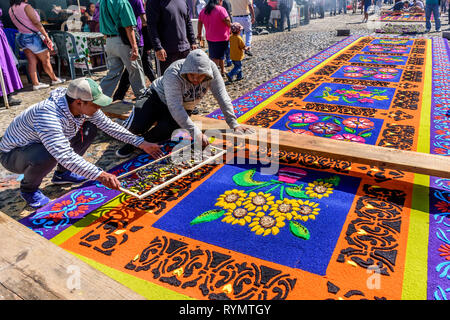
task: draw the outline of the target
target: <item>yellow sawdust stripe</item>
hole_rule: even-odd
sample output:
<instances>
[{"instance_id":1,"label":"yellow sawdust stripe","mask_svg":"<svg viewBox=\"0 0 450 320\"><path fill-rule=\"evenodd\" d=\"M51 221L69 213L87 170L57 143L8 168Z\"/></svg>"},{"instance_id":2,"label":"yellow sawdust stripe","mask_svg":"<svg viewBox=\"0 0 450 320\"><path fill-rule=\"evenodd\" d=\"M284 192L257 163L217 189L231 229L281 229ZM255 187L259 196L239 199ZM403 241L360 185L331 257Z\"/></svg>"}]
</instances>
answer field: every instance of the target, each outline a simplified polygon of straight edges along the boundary
<instances>
[{"instance_id":1,"label":"yellow sawdust stripe","mask_svg":"<svg viewBox=\"0 0 450 320\"><path fill-rule=\"evenodd\" d=\"M423 192L429 190L430 180L429 176L416 174L414 178L414 184L409 226L407 248L403 284L402 299L409 300L427 300L428 249L429 227L429 192ZM421 114L418 139L418 152L430 153L430 129L432 93L432 49L431 40L427 39L427 49L426 64L422 102Z\"/></svg>"}]
</instances>

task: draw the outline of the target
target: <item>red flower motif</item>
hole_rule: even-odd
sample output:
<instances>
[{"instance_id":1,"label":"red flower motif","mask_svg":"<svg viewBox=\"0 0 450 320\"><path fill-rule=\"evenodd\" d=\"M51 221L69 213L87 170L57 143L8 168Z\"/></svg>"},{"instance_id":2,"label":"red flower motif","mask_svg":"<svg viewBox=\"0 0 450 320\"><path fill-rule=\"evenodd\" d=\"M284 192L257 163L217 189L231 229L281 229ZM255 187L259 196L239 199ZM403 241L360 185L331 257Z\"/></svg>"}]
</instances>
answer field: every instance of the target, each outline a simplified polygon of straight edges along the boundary
<instances>
[{"instance_id":1,"label":"red flower motif","mask_svg":"<svg viewBox=\"0 0 450 320\"><path fill-rule=\"evenodd\" d=\"M439 255L442 257L445 257L445 259L450 261L450 245L446 244L441 244L440 248L437 250L442 253Z\"/></svg>"},{"instance_id":2,"label":"red flower motif","mask_svg":"<svg viewBox=\"0 0 450 320\"><path fill-rule=\"evenodd\" d=\"M450 202L443 201L439 201L439 202L435 204L435 206L440 212L445 213L450 213Z\"/></svg>"},{"instance_id":3,"label":"red flower motif","mask_svg":"<svg viewBox=\"0 0 450 320\"><path fill-rule=\"evenodd\" d=\"M371 120L364 118L359 118L354 117L344 120L343 123L344 125L350 128L356 128L365 129L370 128L374 126L374 124Z\"/></svg>"},{"instance_id":4,"label":"red flower motif","mask_svg":"<svg viewBox=\"0 0 450 320\"><path fill-rule=\"evenodd\" d=\"M315 115L311 113L297 113L289 116L289 120L293 122L300 123L311 123L317 121L319 118Z\"/></svg>"}]
</instances>

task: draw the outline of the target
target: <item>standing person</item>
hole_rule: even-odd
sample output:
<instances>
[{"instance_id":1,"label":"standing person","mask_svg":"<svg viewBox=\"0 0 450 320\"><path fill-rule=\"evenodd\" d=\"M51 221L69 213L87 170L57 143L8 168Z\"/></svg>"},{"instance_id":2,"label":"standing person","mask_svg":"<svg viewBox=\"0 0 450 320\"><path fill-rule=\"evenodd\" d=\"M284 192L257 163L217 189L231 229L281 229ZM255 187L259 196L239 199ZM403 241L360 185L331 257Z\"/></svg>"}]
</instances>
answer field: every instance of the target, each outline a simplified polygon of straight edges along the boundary
<instances>
[{"instance_id":1,"label":"standing person","mask_svg":"<svg viewBox=\"0 0 450 320\"><path fill-rule=\"evenodd\" d=\"M232 34L230 37L230 56L232 60L234 66L232 70L228 73L226 75L230 84L233 80L234 75L237 76L236 80L238 81L243 79L242 68L242 61L244 58L244 54L246 47L244 42L240 34L240 33L243 28L239 23L231 23L231 30Z\"/></svg>"},{"instance_id":2,"label":"standing person","mask_svg":"<svg viewBox=\"0 0 450 320\"><path fill-rule=\"evenodd\" d=\"M112 97L123 71L125 67L129 75L129 80L134 94L137 98L145 92L145 82L143 68L137 42L134 28L137 23L131 4L126 0L100 0L99 7L99 16L100 32L106 35L106 42L105 51L107 56L106 60L108 69L107 75L101 80L100 85L107 96ZM124 28L128 40L131 46L124 43L119 33L119 28Z\"/></svg>"},{"instance_id":3,"label":"standing person","mask_svg":"<svg viewBox=\"0 0 450 320\"><path fill-rule=\"evenodd\" d=\"M202 34L203 24L205 27L205 35L208 45L209 56L216 64L220 69L222 75L225 75L224 61L225 53L228 47L228 43L230 35L230 29L231 21L226 10L222 5L223 1L221 0L209 0L204 9L200 12L198 24L198 33L197 37L200 41L202 38Z\"/></svg>"},{"instance_id":4,"label":"standing person","mask_svg":"<svg viewBox=\"0 0 450 320\"><path fill-rule=\"evenodd\" d=\"M232 11L231 4L230 0L223 0L222 6L225 8L231 21ZM225 52L225 57L226 67L230 67L232 64L232 62L230 58L230 48L229 43L228 41L228 46Z\"/></svg>"},{"instance_id":5,"label":"standing person","mask_svg":"<svg viewBox=\"0 0 450 320\"><path fill-rule=\"evenodd\" d=\"M372 3L372 0L361 0L363 1L364 17L362 23L367 23L368 21L368 11Z\"/></svg>"},{"instance_id":6,"label":"standing person","mask_svg":"<svg viewBox=\"0 0 450 320\"><path fill-rule=\"evenodd\" d=\"M293 4L293 0L278 0L278 8L280 11L281 16L279 28L279 31L284 31L284 22L287 18L287 23L288 31L291 31L290 17L290 13L292 9Z\"/></svg>"},{"instance_id":7,"label":"standing person","mask_svg":"<svg viewBox=\"0 0 450 320\"><path fill-rule=\"evenodd\" d=\"M147 142L160 142L171 138L173 131L180 128L187 130L193 139L200 142L205 146L209 144L208 139L194 123L190 116L195 105L199 103L210 89L222 112L229 127L237 133L251 133L253 130L238 123L231 100L226 90L225 85L216 64L210 60L204 51L198 49L190 52L187 57L171 64L164 74L152 83L145 97L137 103L129 117L123 125L133 133L144 137ZM132 154L135 148L133 145L128 144L117 150L116 155L123 158ZM151 127L156 120L156 125Z\"/></svg>"},{"instance_id":8,"label":"standing person","mask_svg":"<svg viewBox=\"0 0 450 320\"><path fill-rule=\"evenodd\" d=\"M89 3L89 4L84 13L82 17L81 16L81 21L83 22L81 30L85 32L89 32L90 30L89 26L88 21L91 21L94 15L96 7L94 3Z\"/></svg>"},{"instance_id":9,"label":"standing person","mask_svg":"<svg viewBox=\"0 0 450 320\"><path fill-rule=\"evenodd\" d=\"M197 48L195 36L191 22L189 9L185 0L148 0L146 6L146 14L148 22L148 29L152 45L154 49L160 65L160 74L162 75L172 62L177 60L186 58L190 51Z\"/></svg>"},{"instance_id":10,"label":"standing person","mask_svg":"<svg viewBox=\"0 0 450 320\"><path fill-rule=\"evenodd\" d=\"M431 28L431 14L433 14L435 21L435 26L436 32L440 32L441 30L441 25L439 7L439 0L426 0L425 12L426 20L426 32L430 32Z\"/></svg>"},{"instance_id":11,"label":"standing person","mask_svg":"<svg viewBox=\"0 0 450 320\"><path fill-rule=\"evenodd\" d=\"M132 7L136 20L136 30L139 35L139 41L138 46L143 68L144 73L150 81L154 81L156 77L150 65L149 57L144 47L145 39L143 29L147 27L147 22L145 14L145 9L142 0L128 0ZM129 75L127 69L124 69L118 86L115 92L113 97L113 101L119 100L123 100L130 86ZM148 36L147 32L146 34L147 38Z\"/></svg>"},{"instance_id":12,"label":"standing person","mask_svg":"<svg viewBox=\"0 0 450 320\"><path fill-rule=\"evenodd\" d=\"M341 14L343 12L345 14L347 14L347 7L346 2L348 1L344 0L338 0L339 2L339 10L338 14Z\"/></svg>"},{"instance_id":13,"label":"standing person","mask_svg":"<svg viewBox=\"0 0 450 320\"><path fill-rule=\"evenodd\" d=\"M196 13L197 19L200 14L200 13L206 5L206 1L204 0L197 0L196 3L196 7L195 5L196 11Z\"/></svg>"},{"instance_id":14,"label":"standing person","mask_svg":"<svg viewBox=\"0 0 450 320\"><path fill-rule=\"evenodd\" d=\"M28 61L28 72L30 76L33 87L33 90L37 90L50 87L48 84L38 82L37 67L38 62L41 62L43 69L51 79L51 84L55 85L63 83L65 80L57 78L50 61L50 53L48 48L44 42L51 43L51 40L40 21L40 17L36 10L31 5L27 4L28 0L10 0L10 5L9 14L12 21L19 31L19 35L17 39L19 47L22 48L25 55Z\"/></svg>"},{"instance_id":15,"label":"standing person","mask_svg":"<svg viewBox=\"0 0 450 320\"><path fill-rule=\"evenodd\" d=\"M335 15L336 15L336 1L338 0L329 0L330 12L330 16Z\"/></svg>"},{"instance_id":16,"label":"standing person","mask_svg":"<svg viewBox=\"0 0 450 320\"><path fill-rule=\"evenodd\" d=\"M245 53L252 57L251 49L252 31L252 24L255 23L255 14L253 6L253 0L230 0L232 7L232 22L236 22L240 23L243 27L243 32L245 35L245 44L248 49Z\"/></svg>"},{"instance_id":17,"label":"standing person","mask_svg":"<svg viewBox=\"0 0 450 320\"><path fill-rule=\"evenodd\" d=\"M0 142L0 162L7 170L25 175L20 184L20 192L22 197L31 207L36 209L46 204L50 201L39 189L42 179L58 165L51 181L55 184L79 184L88 179L98 181L108 188L119 189L120 183L114 175L105 172L93 164L88 162L82 157L96 136L97 128L102 130L112 137L140 148L155 158L160 157L163 153L158 145L144 141L143 137L138 137L108 118L100 109L111 103L111 98L103 94L99 85L90 78L80 78L70 82L68 88L58 88L51 93L49 98L30 107L14 119L6 130L4 135Z\"/></svg>"},{"instance_id":18,"label":"standing person","mask_svg":"<svg viewBox=\"0 0 450 320\"><path fill-rule=\"evenodd\" d=\"M22 102L20 100L13 97L11 95L14 91L19 90L23 87L18 71L16 67L16 61L14 55L11 50L6 36L3 30L2 20L0 19L0 67L3 73L3 77L5 84L8 103L11 106L20 104ZM0 87L0 106L4 105L3 93ZM2 14L2 10L0 7L0 17L1 19Z\"/></svg>"}]
</instances>

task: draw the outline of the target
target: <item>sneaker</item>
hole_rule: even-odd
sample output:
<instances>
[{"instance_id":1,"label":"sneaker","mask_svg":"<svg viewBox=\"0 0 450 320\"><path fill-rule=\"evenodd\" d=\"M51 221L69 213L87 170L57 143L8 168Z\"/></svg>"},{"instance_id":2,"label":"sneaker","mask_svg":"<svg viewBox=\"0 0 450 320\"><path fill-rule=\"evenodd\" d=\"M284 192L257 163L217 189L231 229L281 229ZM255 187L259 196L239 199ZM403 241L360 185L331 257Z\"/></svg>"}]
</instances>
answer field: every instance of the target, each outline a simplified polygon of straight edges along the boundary
<instances>
[{"instance_id":1,"label":"sneaker","mask_svg":"<svg viewBox=\"0 0 450 320\"><path fill-rule=\"evenodd\" d=\"M51 84L51 85L55 85L64 83L66 81L65 79L57 78L57 79L56 81L52 81Z\"/></svg>"},{"instance_id":2,"label":"sneaker","mask_svg":"<svg viewBox=\"0 0 450 320\"><path fill-rule=\"evenodd\" d=\"M122 148L118 149L115 154L116 154L116 156L120 158L124 158L128 157L134 152L135 148L133 145L129 144L125 144Z\"/></svg>"},{"instance_id":3,"label":"sneaker","mask_svg":"<svg viewBox=\"0 0 450 320\"><path fill-rule=\"evenodd\" d=\"M11 106L20 105L22 101L13 97L9 96L8 97L8 105ZM2 106L2 108L5 104L4 105L4 101L3 97L0 97L0 106Z\"/></svg>"},{"instance_id":4,"label":"sneaker","mask_svg":"<svg viewBox=\"0 0 450 320\"><path fill-rule=\"evenodd\" d=\"M45 205L50 202L50 199L47 197L38 189L37 191L33 192L21 192L20 194L22 198L26 201L28 205L34 209L37 209Z\"/></svg>"},{"instance_id":5,"label":"sneaker","mask_svg":"<svg viewBox=\"0 0 450 320\"><path fill-rule=\"evenodd\" d=\"M436 29L436 32L441 32L441 29Z\"/></svg>"},{"instance_id":6,"label":"sneaker","mask_svg":"<svg viewBox=\"0 0 450 320\"><path fill-rule=\"evenodd\" d=\"M240 77L236 78L236 81L239 81L243 79L243 77Z\"/></svg>"},{"instance_id":7,"label":"sneaker","mask_svg":"<svg viewBox=\"0 0 450 320\"><path fill-rule=\"evenodd\" d=\"M49 86L49 85L44 83L40 83L37 85L33 85L33 91L36 91L41 89L48 88Z\"/></svg>"},{"instance_id":8,"label":"sneaker","mask_svg":"<svg viewBox=\"0 0 450 320\"><path fill-rule=\"evenodd\" d=\"M430 31L430 29L426 29L425 32L425 33L429 33Z\"/></svg>"},{"instance_id":9,"label":"sneaker","mask_svg":"<svg viewBox=\"0 0 450 320\"><path fill-rule=\"evenodd\" d=\"M85 182L87 179L84 177L70 171L66 171L62 173L55 171L52 180L51 180L53 184L79 184Z\"/></svg>"},{"instance_id":10,"label":"sneaker","mask_svg":"<svg viewBox=\"0 0 450 320\"><path fill-rule=\"evenodd\" d=\"M245 51L245 53L249 56L253 56L252 52L249 50Z\"/></svg>"},{"instance_id":11,"label":"sneaker","mask_svg":"<svg viewBox=\"0 0 450 320\"><path fill-rule=\"evenodd\" d=\"M232 79L228 73L225 74L227 79L230 83L233 81Z\"/></svg>"}]
</instances>

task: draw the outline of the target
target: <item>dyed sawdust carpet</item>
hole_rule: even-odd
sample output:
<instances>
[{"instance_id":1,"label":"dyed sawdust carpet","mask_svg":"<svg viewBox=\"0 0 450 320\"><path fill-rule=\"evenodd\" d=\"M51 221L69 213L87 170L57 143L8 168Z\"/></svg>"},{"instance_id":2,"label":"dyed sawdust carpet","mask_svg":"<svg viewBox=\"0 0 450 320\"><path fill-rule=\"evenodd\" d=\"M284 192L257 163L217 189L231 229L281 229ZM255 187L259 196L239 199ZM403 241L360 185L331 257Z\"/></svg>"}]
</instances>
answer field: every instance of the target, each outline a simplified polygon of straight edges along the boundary
<instances>
[{"instance_id":1,"label":"dyed sawdust carpet","mask_svg":"<svg viewBox=\"0 0 450 320\"><path fill-rule=\"evenodd\" d=\"M425 13L412 13L404 12L400 13L386 12L382 12L379 19L380 21L399 22L426 22ZM432 16L430 21L434 21L434 16Z\"/></svg>"},{"instance_id":2,"label":"dyed sawdust carpet","mask_svg":"<svg viewBox=\"0 0 450 320\"><path fill-rule=\"evenodd\" d=\"M275 157L280 159L276 170L264 175L267 164L249 161L207 165L141 201L93 182L72 191L21 221L25 225L127 286L150 299L450 299L450 180L313 156L280 151ZM449 43L444 39L377 38L352 36L321 52L234 101L235 111L242 123L328 138L450 156L450 83ZM121 175L150 161L145 154L115 167L111 172ZM224 118L219 109L208 116L218 119ZM257 150L250 150L246 157L257 158ZM166 143L167 153L176 143Z\"/></svg>"}]
</instances>

